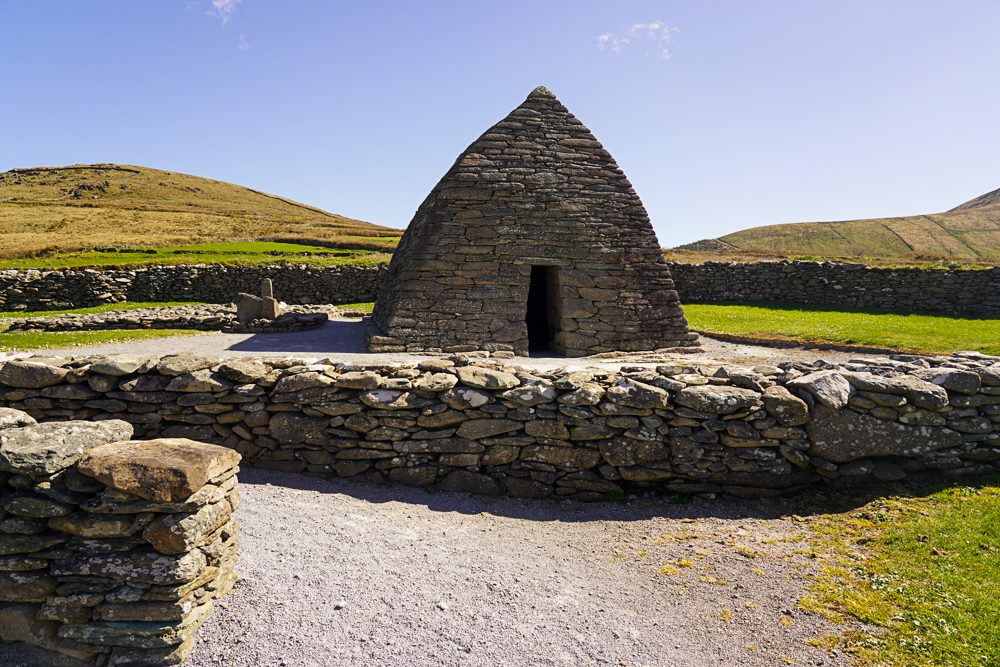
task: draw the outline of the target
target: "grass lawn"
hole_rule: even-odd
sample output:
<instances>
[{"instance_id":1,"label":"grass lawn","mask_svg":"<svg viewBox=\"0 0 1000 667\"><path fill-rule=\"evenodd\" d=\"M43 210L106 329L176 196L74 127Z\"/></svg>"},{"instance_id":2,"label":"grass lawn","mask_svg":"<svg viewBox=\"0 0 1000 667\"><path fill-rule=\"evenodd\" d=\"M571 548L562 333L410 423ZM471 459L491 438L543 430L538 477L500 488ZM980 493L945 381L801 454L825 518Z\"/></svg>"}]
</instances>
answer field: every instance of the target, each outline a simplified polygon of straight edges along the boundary
<instances>
[{"instance_id":1,"label":"grass lawn","mask_svg":"<svg viewBox=\"0 0 1000 667\"><path fill-rule=\"evenodd\" d=\"M847 514L823 516L813 520L813 547L821 569L801 606L839 621L855 619L875 628L875 633L847 632L845 645L859 665L953 667L972 665L1000 665L1000 538L1000 478L994 477L982 486L950 488L929 494L879 499ZM815 640L817 644L833 645L845 638L828 637Z\"/></svg>"},{"instance_id":2,"label":"grass lawn","mask_svg":"<svg viewBox=\"0 0 1000 667\"><path fill-rule=\"evenodd\" d=\"M358 302L360 303L341 304L337 304L338 307L345 310L357 310L369 313L373 312L374 302Z\"/></svg>"},{"instance_id":3,"label":"grass lawn","mask_svg":"<svg viewBox=\"0 0 1000 667\"><path fill-rule=\"evenodd\" d=\"M104 330L102 331L65 332L0 332L0 351L27 351L40 349L63 348L108 343L155 339L183 335L195 335L203 332L192 330Z\"/></svg>"},{"instance_id":4,"label":"grass lawn","mask_svg":"<svg viewBox=\"0 0 1000 667\"><path fill-rule=\"evenodd\" d=\"M967 319L938 316L820 310L783 306L764 306L685 304L684 309L692 328L709 334L718 333L782 340L821 343L841 343L898 349L904 351L931 353L948 353L961 350L970 350L1000 356L1000 319Z\"/></svg>"},{"instance_id":5,"label":"grass lawn","mask_svg":"<svg viewBox=\"0 0 1000 667\"><path fill-rule=\"evenodd\" d=\"M385 263L389 258L389 252L335 248L297 243L271 242L226 242L194 245L112 249L96 251L67 252L26 258L0 259L0 269L97 267L102 266L131 266L157 264L201 264L205 263L250 265L292 263L320 266L369 265Z\"/></svg>"}]
</instances>

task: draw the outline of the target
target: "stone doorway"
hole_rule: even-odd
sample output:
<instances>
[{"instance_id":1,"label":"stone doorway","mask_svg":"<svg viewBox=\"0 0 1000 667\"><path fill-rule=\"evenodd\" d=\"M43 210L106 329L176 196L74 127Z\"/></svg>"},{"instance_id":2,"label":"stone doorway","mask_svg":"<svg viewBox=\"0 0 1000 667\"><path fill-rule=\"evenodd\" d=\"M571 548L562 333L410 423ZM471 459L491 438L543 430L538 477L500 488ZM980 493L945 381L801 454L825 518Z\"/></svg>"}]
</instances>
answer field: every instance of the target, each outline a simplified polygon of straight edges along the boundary
<instances>
[{"instance_id":1,"label":"stone doorway","mask_svg":"<svg viewBox=\"0 0 1000 667\"><path fill-rule=\"evenodd\" d=\"M558 280L558 267L548 266L532 266L531 268L525 320L528 332L529 352L544 352L553 350L553 343L557 330Z\"/></svg>"}]
</instances>

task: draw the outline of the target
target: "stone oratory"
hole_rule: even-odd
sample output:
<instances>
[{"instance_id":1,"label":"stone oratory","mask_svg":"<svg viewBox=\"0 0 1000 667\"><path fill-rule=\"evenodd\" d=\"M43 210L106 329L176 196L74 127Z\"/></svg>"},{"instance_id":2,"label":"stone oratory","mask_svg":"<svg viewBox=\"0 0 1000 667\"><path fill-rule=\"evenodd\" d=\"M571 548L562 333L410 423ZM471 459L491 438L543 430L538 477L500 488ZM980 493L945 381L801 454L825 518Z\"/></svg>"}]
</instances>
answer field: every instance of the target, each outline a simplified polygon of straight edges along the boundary
<instances>
[{"instance_id":1,"label":"stone oratory","mask_svg":"<svg viewBox=\"0 0 1000 667\"><path fill-rule=\"evenodd\" d=\"M393 256L366 331L370 351L430 351L509 350L522 356L539 350L575 357L613 351L637 351L697 346L697 334L690 332L673 282L645 208L624 173L597 139L547 88L539 87L519 106L470 145L421 204Z\"/></svg>"}]
</instances>

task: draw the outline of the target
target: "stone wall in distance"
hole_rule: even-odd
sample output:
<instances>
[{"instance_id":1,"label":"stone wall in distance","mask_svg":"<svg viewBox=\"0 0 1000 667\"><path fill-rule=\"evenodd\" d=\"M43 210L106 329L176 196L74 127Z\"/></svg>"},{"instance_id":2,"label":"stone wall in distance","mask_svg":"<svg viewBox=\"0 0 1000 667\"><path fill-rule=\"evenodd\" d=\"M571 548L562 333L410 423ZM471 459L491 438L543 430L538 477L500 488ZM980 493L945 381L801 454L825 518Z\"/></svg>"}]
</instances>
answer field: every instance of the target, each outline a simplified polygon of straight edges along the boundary
<instances>
[{"instance_id":1,"label":"stone wall in distance","mask_svg":"<svg viewBox=\"0 0 1000 667\"><path fill-rule=\"evenodd\" d=\"M985 270L888 269L832 262L784 262L714 263L696 264L668 263L683 303L733 303L766 302L815 307L892 310L906 312L978 317L1000 317L1000 268ZM353 303L374 301L385 273L385 266L351 267L311 267L305 266L235 267L201 265L104 270L0 271L0 310L47 310L83 307L126 301L201 301L215 303L231 303L239 291L256 293L263 277L274 280L276 297L289 303Z\"/></svg>"},{"instance_id":2,"label":"stone wall in distance","mask_svg":"<svg viewBox=\"0 0 1000 667\"><path fill-rule=\"evenodd\" d=\"M937 314L964 317L1000 317L1000 267L987 270L950 270L907 268L877 268L854 264L827 262L783 261L778 262L729 263L713 262L702 264L670 263L670 269L683 303L740 303L765 302L812 307L858 309L883 309L909 313Z\"/></svg>"},{"instance_id":3,"label":"stone wall in distance","mask_svg":"<svg viewBox=\"0 0 1000 667\"><path fill-rule=\"evenodd\" d=\"M369 302L374 300L385 270L385 266L359 266L315 267L303 265L241 266L209 265L176 265L107 269L22 270L0 270L0 310L52 310L89 307L126 301L140 302L196 301L214 303L232 303L240 292L258 294L262 279L271 278L276 298L291 304Z\"/></svg>"}]
</instances>

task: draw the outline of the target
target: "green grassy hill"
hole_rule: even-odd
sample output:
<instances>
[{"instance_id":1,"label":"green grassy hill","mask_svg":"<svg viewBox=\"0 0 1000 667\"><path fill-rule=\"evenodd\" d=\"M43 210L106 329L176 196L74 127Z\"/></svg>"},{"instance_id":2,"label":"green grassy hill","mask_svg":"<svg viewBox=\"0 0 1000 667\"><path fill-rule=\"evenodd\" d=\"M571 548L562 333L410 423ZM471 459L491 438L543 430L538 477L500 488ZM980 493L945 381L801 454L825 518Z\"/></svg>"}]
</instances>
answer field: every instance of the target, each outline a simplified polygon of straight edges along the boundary
<instances>
[{"instance_id":1,"label":"green grassy hill","mask_svg":"<svg viewBox=\"0 0 1000 667\"><path fill-rule=\"evenodd\" d=\"M341 248L392 249L402 231L347 218L287 199L229 183L179 173L129 165L97 164L18 169L0 173L0 258L19 258L113 247L156 247L252 240L279 240L330 245Z\"/></svg>"},{"instance_id":2,"label":"green grassy hill","mask_svg":"<svg viewBox=\"0 0 1000 667\"><path fill-rule=\"evenodd\" d=\"M689 251L762 256L806 256L836 258L894 260L904 262L948 259L963 262L1000 264L1000 189L972 200L947 212L927 215L832 222L791 223L757 227L683 246L677 249Z\"/></svg>"}]
</instances>

